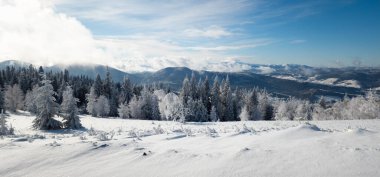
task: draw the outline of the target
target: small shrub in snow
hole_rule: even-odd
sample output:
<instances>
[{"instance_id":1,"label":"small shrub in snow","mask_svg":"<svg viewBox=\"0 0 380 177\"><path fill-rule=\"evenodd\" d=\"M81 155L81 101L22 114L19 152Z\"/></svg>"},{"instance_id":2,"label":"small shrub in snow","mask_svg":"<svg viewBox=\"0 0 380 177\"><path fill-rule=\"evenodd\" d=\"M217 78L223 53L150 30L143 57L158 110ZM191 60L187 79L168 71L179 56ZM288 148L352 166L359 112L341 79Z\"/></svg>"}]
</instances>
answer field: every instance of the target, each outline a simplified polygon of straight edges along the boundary
<instances>
[{"instance_id":1,"label":"small shrub in snow","mask_svg":"<svg viewBox=\"0 0 380 177\"><path fill-rule=\"evenodd\" d=\"M206 135L210 136L211 137L217 137L218 135L217 131L215 129L208 127L206 127L206 132L205 130Z\"/></svg>"},{"instance_id":2,"label":"small shrub in snow","mask_svg":"<svg viewBox=\"0 0 380 177\"><path fill-rule=\"evenodd\" d=\"M87 132L89 136L96 136L97 134L97 132L92 126Z\"/></svg>"},{"instance_id":3,"label":"small shrub in snow","mask_svg":"<svg viewBox=\"0 0 380 177\"><path fill-rule=\"evenodd\" d=\"M156 135L157 134L163 134L165 132L162 128L161 125L156 126L158 127L153 127L153 129Z\"/></svg>"},{"instance_id":4,"label":"small shrub in snow","mask_svg":"<svg viewBox=\"0 0 380 177\"><path fill-rule=\"evenodd\" d=\"M108 133L106 132L99 132L98 136L97 134L97 139L100 141L107 141L112 140L115 134L115 133L116 132L112 131Z\"/></svg>"},{"instance_id":5,"label":"small shrub in snow","mask_svg":"<svg viewBox=\"0 0 380 177\"><path fill-rule=\"evenodd\" d=\"M241 130L240 128L240 133L253 133L256 131L252 128L248 128L244 123Z\"/></svg>"},{"instance_id":6,"label":"small shrub in snow","mask_svg":"<svg viewBox=\"0 0 380 177\"><path fill-rule=\"evenodd\" d=\"M84 134L83 136L79 136L79 139L83 141L87 140L87 138Z\"/></svg>"}]
</instances>

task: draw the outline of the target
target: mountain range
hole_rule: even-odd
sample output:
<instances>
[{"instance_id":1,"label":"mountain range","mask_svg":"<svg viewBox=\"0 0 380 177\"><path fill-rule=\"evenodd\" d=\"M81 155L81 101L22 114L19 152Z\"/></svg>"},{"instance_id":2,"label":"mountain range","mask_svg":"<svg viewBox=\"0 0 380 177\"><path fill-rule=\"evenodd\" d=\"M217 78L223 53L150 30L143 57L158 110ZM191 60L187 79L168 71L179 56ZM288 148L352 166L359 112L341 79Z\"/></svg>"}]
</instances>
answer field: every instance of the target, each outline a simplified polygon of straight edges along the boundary
<instances>
[{"instance_id":1,"label":"mountain range","mask_svg":"<svg viewBox=\"0 0 380 177\"><path fill-rule=\"evenodd\" d=\"M322 96L333 98L340 98L347 94L351 96L362 94L369 88L380 90L380 68L355 68L351 67L341 68L332 68L314 67L303 65L266 65L252 64L249 70L238 72L227 72L199 71L184 67L169 67L153 72L147 72L129 73L110 67L103 65L87 64L89 65L72 64L74 65L55 65L43 68L46 71L58 72L67 69L71 75L86 75L93 78L98 74L103 78L108 70L111 74L115 82L120 82L125 77L130 78L133 83L140 84L162 83L168 86L172 89L177 90L181 87L184 78L193 74L198 78L204 79L207 75L211 84L216 75L220 79L224 78L228 75L232 87L247 88L247 89L256 87L264 89L277 96L282 97L295 96L293 97L315 100ZM8 66L19 67L28 67L30 63L14 60L0 61L0 69L4 69Z\"/></svg>"}]
</instances>

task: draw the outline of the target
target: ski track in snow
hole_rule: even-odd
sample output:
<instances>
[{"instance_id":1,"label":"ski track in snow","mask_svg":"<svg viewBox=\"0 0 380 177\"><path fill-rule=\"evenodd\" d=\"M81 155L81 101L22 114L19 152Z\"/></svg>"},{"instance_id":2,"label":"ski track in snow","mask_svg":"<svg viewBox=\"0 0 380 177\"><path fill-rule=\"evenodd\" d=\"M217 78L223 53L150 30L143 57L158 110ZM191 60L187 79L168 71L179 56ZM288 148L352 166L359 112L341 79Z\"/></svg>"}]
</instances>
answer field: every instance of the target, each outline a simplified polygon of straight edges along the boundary
<instances>
[{"instance_id":1,"label":"ski track in snow","mask_svg":"<svg viewBox=\"0 0 380 177\"><path fill-rule=\"evenodd\" d=\"M16 136L0 138L0 176L9 177L24 176L33 177L64 176L70 177L79 176L83 177L110 176L163 176L167 177L186 176L293 176L380 176L380 120L313 121L308 122L286 121L264 121L201 123L191 123L181 124L176 122L93 118L88 116L81 116L81 120L86 130L69 131L65 130L55 131L38 131L31 128L33 116L11 115L7 121L16 129ZM100 134L111 140L99 141Z\"/></svg>"}]
</instances>

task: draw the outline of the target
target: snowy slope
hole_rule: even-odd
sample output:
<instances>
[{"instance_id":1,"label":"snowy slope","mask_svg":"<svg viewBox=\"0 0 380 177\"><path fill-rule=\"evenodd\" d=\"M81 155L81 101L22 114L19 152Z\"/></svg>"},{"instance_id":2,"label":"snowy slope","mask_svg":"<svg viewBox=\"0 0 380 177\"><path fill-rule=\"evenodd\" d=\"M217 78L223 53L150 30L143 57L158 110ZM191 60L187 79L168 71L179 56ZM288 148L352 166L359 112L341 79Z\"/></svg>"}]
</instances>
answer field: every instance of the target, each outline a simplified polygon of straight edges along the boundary
<instances>
[{"instance_id":1,"label":"snowy slope","mask_svg":"<svg viewBox=\"0 0 380 177\"><path fill-rule=\"evenodd\" d=\"M47 132L37 131L30 128L33 117L12 114L8 121L16 129L17 136L0 139L0 176L34 176L38 177L57 176L166 176L294 176L380 176L380 120L323 121L306 123L302 122L238 122L206 123L202 124L194 123L181 124L176 122L109 119L104 119L88 117L81 117L84 126L92 131L53 131ZM109 138L113 130L115 134L110 141L99 141L100 133Z\"/></svg>"}]
</instances>

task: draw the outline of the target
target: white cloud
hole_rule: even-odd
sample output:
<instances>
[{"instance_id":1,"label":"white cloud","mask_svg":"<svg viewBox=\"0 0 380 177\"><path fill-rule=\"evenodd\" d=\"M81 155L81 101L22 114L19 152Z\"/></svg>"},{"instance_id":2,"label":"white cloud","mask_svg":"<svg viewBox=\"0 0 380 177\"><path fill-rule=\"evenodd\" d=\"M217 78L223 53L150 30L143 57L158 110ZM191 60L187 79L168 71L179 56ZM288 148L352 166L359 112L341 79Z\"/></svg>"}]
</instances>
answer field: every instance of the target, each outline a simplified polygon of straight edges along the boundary
<instances>
[{"instance_id":1,"label":"white cloud","mask_svg":"<svg viewBox=\"0 0 380 177\"><path fill-rule=\"evenodd\" d=\"M205 29L198 29L194 28L190 29L186 29L184 32L185 36L192 37L205 37L214 38L218 38L226 36L228 36L232 35L232 33L221 27L217 26L212 26Z\"/></svg>"},{"instance_id":2,"label":"white cloud","mask_svg":"<svg viewBox=\"0 0 380 177\"><path fill-rule=\"evenodd\" d=\"M276 70L270 67L265 66L261 66L256 69L260 70L260 73L263 74L269 74L275 71Z\"/></svg>"},{"instance_id":3,"label":"white cloud","mask_svg":"<svg viewBox=\"0 0 380 177\"><path fill-rule=\"evenodd\" d=\"M74 18L69 17L64 14L55 13L51 5L48 1L25 0L18 0L10 1L0 0L0 57L2 60L9 59L14 59L25 60L37 64L48 64L58 62L69 63L84 62L89 61L102 62L104 58L108 57L103 51L96 46L96 42L93 38L91 32L87 29L78 21Z\"/></svg>"},{"instance_id":4,"label":"white cloud","mask_svg":"<svg viewBox=\"0 0 380 177\"><path fill-rule=\"evenodd\" d=\"M238 71L246 69L250 67L249 65L236 62L236 58L227 63L222 61L232 57L221 53L230 50L235 50L241 48L253 48L266 42L249 41L245 43L240 43L235 46L216 46L208 45L207 47L201 46L182 46L170 41L155 37L150 37L145 35L127 36L93 36L92 32L85 27L80 21L63 13L57 13L53 1L47 0L16 0L10 1L4 0L0 0L0 60L7 60L12 59L30 62L36 65L68 64L77 63L89 63L104 64L118 68L127 71L152 71L171 66L186 66L195 69L225 71ZM213 27L208 31L206 30L207 35L214 37L226 35L228 32L223 33L221 27L219 33L217 28Z\"/></svg>"}]
</instances>

